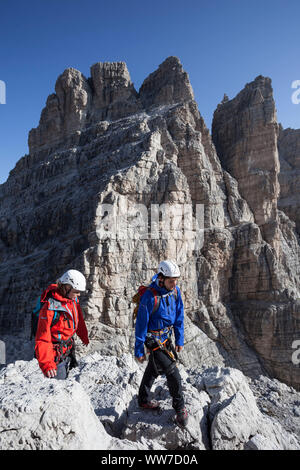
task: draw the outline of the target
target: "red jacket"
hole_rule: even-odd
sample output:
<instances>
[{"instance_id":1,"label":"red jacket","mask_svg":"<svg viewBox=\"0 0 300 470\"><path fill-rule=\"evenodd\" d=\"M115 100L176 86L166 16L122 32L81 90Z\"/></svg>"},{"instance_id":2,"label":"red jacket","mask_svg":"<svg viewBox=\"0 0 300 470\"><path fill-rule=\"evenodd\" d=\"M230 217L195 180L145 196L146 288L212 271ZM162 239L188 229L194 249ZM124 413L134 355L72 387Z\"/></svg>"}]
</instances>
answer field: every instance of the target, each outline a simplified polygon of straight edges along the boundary
<instances>
[{"instance_id":1,"label":"red jacket","mask_svg":"<svg viewBox=\"0 0 300 470\"><path fill-rule=\"evenodd\" d=\"M72 300L62 297L58 292L56 284L51 284L43 293L40 301L45 303L40 312L38 324L35 340L35 353L40 367L44 374L51 369L58 369L55 360L58 354L53 343L59 340L65 341L72 337L75 331L83 343L87 345L89 342L87 329L83 318L83 314L80 306L78 300ZM53 306L57 300L64 310L64 315L61 314L57 323L50 328L51 323L54 315L55 310L48 309ZM63 354L67 351L68 347L63 347Z\"/></svg>"}]
</instances>

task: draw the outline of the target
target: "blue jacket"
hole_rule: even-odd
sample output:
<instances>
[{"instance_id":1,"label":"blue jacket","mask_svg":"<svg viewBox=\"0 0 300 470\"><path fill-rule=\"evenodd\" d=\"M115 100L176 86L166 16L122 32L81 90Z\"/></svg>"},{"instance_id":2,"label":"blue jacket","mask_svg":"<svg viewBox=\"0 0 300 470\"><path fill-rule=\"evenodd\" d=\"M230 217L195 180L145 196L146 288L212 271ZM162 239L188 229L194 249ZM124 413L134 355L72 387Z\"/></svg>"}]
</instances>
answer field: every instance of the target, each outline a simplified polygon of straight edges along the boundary
<instances>
[{"instance_id":1,"label":"blue jacket","mask_svg":"<svg viewBox=\"0 0 300 470\"><path fill-rule=\"evenodd\" d=\"M166 298L161 297L160 306L156 312L152 313L154 305L154 294L149 290L147 290L142 297L140 302L136 320L135 335L135 356L140 357L144 355L144 344L148 330L160 330L172 325L174 326L175 342L176 346L183 346L184 342L184 308L179 287L176 285L177 293L177 300L174 295L168 296L169 306L167 305ZM150 286L155 288L160 296L169 292L167 289L159 287L155 281L150 284ZM162 339L162 341L167 338L167 334Z\"/></svg>"}]
</instances>

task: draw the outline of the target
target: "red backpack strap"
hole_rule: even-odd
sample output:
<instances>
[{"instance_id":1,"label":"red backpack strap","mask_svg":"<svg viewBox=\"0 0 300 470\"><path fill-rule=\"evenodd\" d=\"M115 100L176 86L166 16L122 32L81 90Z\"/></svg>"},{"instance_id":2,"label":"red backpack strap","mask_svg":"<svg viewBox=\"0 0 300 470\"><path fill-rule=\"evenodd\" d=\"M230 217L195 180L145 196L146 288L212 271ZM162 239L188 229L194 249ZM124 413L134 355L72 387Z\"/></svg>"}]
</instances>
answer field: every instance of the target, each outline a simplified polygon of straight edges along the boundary
<instances>
[{"instance_id":1,"label":"red backpack strap","mask_svg":"<svg viewBox=\"0 0 300 470\"><path fill-rule=\"evenodd\" d=\"M152 314L157 311L160 305L160 302L161 298L158 293L156 289L152 287L149 287L149 291L150 289L154 297L154 305L153 309L151 313Z\"/></svg>"},{"instance_id":2,"label":"red backpack strap","mask_svg":"<svg viewBox=\"0 0 300 470\"><path fill-rule=\"evenodd\" d=\"M147 290L147 286L143 285L142 285L140 286L139 286L138 290L138 294L139 294L141 298L142 296L145 292Z\"/></svg>"}]
</instances>

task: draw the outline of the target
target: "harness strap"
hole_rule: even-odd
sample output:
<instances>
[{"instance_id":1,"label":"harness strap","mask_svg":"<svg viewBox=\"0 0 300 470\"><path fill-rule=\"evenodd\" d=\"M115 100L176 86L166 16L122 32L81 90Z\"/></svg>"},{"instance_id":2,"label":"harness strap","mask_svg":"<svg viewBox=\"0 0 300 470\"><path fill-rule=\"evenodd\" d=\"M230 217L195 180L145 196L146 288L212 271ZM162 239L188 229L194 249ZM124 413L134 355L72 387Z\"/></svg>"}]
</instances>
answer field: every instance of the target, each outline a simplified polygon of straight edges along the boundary
<instances>
[{"instance_id":1,"label":"harness strap","mask_svg":"<svg viewBox=\"0 0 300 470\"><path fill-rule=\"evenodd\" d=\"M55 358L55 363L59 363L63 361L70 353L73 346L74 339L73 336L65 340L57 340L53 342L53 346L57 354ZM63 354L63 350L64 347L68 349ZM71 347L68 346L72 345L71 346Z\"/></svg>"},{"instance_id":2,"label":"harness strap","mask_svg":"<svg viewBox=\"0 0 300 470\"><path fill-rule=\"evenodd\" d=\"M151 336L159 336L159 337L163 335L164 334L170 333L172 329L172 326L168 326L163 329L159 330L149 330L147 331L153 335Z\"/></svg>"},{"instance_id":3,"label":"harness strap","mask_svg":"<svg viewBox=\"0 0 300 470\"><path fill-rule=\"evenodd\" d=\"M159 349L163 349L161 348L164 347L165 343L168 341L168 337L166 340L161 343L160 344L158 347L152 349L152 351L155 351Z\"/></svg>"},{"instance_id":4,"label":"harness strap","mask_svg":"<svg viewBox=\"0 0 300 470\"><path fill-rule=\"evenodd\" d=\"M160 349L166 354L170 357L173 362L176 362L178 358L175 348L173 346L172 342L170 338L171 335L168 335L168 336L163 342L160 340L160 336L155 337L155 335L152 335L152 337L155 342L158 346L153 348L154 347L151 347L151 351L152 353L155 351ZM170 330L171 332L171 327Z\"/></svg>"}]
</instances>

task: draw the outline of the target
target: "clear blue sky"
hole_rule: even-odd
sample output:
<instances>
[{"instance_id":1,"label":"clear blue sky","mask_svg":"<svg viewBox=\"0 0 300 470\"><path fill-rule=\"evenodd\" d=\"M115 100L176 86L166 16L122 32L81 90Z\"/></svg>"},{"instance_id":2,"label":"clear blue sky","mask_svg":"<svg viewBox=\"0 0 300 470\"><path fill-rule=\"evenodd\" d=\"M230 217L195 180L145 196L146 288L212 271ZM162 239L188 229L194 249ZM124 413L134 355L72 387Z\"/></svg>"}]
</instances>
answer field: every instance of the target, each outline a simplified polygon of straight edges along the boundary
<instances>
[{"instance_id":1,"label":"clear blue sky","mask_svg":"<svg viewBox=\"0 0 300 470\"><path fill-rule=\"evenodd\" d=\"M249 82L260 74L271 77L277 108L278 120L286 127L300 128L300 106L292 103L292 82L300 79L299 47L300 25L300 0L152 0L148 2L131 0L0 0L0 79L6 83L6 104L0 104L0 183L4 182L17 161L28 152L27 140L29 130L38 125L41 111L49 94L53 93L57 77L68 67L73 67L81 71L86 77L90 77L90 66L96 62L113 61L125 61L137 91L148 74L152 72L170 55L178 56L189 76L201 114L210 129L213 112L225 93L232 98Z\"/></svg>"}]
</instances>

